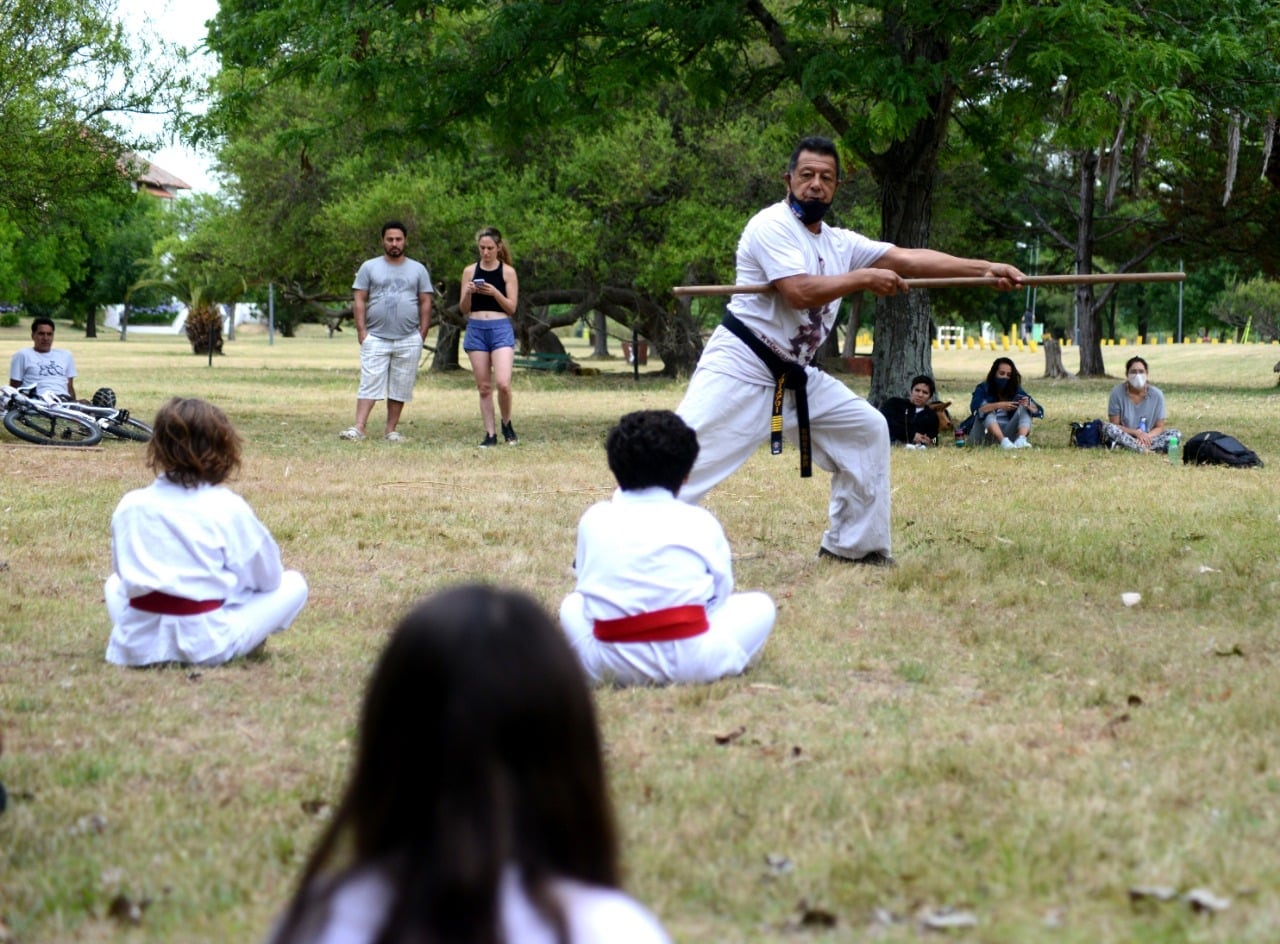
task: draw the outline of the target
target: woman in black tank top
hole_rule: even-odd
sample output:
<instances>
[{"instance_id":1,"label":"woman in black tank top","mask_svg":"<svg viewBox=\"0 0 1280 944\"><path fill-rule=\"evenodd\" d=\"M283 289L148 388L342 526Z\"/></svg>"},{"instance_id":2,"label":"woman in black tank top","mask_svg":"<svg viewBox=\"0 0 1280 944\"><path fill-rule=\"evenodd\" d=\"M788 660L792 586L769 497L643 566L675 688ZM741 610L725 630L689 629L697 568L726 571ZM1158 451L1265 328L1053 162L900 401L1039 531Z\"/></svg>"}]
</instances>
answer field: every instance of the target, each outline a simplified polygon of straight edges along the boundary
<instances>
[{"instance_id":1,"label":"woman in black tank top","mask_svg":"<svg viewBox=\"0 0 1280 944\"><path fill-rule=\"evenodd\" d=\"M479 394L482 419L485 431L482 447L496 445L497 441L493 392L496 385L498 405L504 441L511 446L518 442L512 423L512 380L515 338L510 319L518 305L518 277L511 263L511 255L498 229L485 226L475 236L480 261L467 266L462 273L459 309L469 318L463 346L469 358Z\"/></svg>"}]
</instances>

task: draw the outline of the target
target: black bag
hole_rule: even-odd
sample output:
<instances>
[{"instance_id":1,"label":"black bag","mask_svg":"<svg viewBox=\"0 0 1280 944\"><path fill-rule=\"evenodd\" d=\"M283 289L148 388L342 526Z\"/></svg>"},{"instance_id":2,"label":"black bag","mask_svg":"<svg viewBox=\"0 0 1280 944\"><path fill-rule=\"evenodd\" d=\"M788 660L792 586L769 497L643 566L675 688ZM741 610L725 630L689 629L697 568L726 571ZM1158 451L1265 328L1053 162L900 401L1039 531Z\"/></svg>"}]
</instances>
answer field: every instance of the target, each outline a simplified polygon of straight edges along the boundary
<instances>
[{"instance_id":1,"label":"black bag","mask_svg":"<svg viewBox=\"0 0 1280 944\"><path fill-rule=\"evenodd\" d=\"M1261 467L1263 463L1256 453L1246 447L1238 440L1231 436L1215 431L1207 431L1196 434L1187 440L1183 448L1182 459L1183 463L1196 465L1213 464L1244 468Z\"/></svg>"},{"instance_id":2,"label":"black bag","mask_svg":"<svg viewBox=\"0 0 1280 944\"><path fill-rule=\"evenodd\" d=\"M1102 419L1095 419L1086 423L1071 422L1070 443L1075 446L1085 448L1099 447L1104 445L1102 437L1103 423Z\"/></svg>"}]
</instances>

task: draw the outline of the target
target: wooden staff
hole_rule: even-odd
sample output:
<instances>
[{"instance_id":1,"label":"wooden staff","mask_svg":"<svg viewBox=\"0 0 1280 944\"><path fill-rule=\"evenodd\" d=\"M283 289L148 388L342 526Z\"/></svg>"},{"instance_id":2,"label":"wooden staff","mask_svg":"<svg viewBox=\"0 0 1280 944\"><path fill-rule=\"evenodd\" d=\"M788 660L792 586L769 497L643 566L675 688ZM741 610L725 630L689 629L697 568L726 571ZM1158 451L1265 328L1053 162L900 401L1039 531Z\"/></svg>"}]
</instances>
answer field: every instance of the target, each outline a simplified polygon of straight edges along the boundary
<instances>
[{"instance_id":1,"label":"wooden staff","mask_svg":"<svg viewBox=\"0 0 1280 944\"><path fill-rule=\"evenodd\" d=\"M1177 282L1185 280L1185 272L1156 272L1152 273L1132 273L1026 276L1021 281L1021 286L1065 285L1150 282ZM770 284L740 285L698 285L673 287L673 294L677 296L710 296L763 293L773 290ZM982 286L995 286L1000 280L995 277L949 277L905 279L909 288L940 288Z\"/></svg>"}]
</instances>

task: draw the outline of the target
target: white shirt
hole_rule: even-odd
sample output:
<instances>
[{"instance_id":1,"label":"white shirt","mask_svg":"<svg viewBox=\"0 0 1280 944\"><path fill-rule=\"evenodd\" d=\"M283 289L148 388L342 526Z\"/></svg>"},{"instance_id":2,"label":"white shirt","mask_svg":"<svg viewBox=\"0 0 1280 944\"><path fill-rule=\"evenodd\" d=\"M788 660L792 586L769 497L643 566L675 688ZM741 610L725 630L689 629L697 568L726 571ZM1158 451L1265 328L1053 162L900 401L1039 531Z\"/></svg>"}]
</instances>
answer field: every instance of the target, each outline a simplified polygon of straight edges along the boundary
<instances>
[{"instance_id":1,"label":"white shirt","mask_svg":"<svg viewBox=\"0 0 1280 944\"><path fill-rule=\"evenodd\" d=\"M619 890L593 886L566 879L552 880L552 890L564 910L572 944L669 944L669 938L654 917L638 903ZM369 944L380 930L391 902L391 890L377 871L365 870L346 880L332 895L326 914L306 927L302 940L310 944ZM555 944L554 932L539 916L525 894L515 869L508 869L503 876L500 897L501 920L504 938L509 944Z\"/></svg>"},{"instance_id":2,"label":"white shirt","mask_svg":"<svg viewBox=\"0 0 1280 944\"><path fill-rule=\"evenodd\" d=\"M68 395L68 379L77 376L73 357L68 350L54 349L44 353L38 352L32 346L18 350L11 359L9 378L19 380L19 387L25 387L35 384L37 396L49 392L62 395Z\"/></svg>"},{"instance_id":3,"label":"white shirt","mask_svg":"<svg viewBox=\"0 0 1280 944\"><path fill-rule=\"evenodd\" d=\"M222 599L225 607L203 614L171 616L129 608L112 633L107 659L135 664L175 661L199 662L225 650L230 629L225 608L248 600L254 593L279 588L283 567L278 545L244 499L223 485L186 488L159 475L150 486L127 493L114 511L111 524L113 566L130 600L154 590L194 600Z\"/></svg>"},{"instance_id":4,"label":"white shirt","mask_svg":"<svg viewBox=\"0 0 1280 944\"><path fill-rule=\"evenodd\" d=\"M759 211L746 225L737 247L737 284L762 284L797 275L833 275L871 266L894 244L871 240L854 231L821 224L819 234L811 233L795 216L785 200ZM791 308L778 291L733 295L728 305L729 311L761 337L782 359L807 365L832 328L839 309L838 299L817 308L802 310ZM773 378L758 357L722 326L712 333L697 366L771 387Z\"/></svg>"},{"instance_id":5,"label":"white shirt","mask_svg":"<svg viewBox=\"0 0 1280 944\"><path fill-rule=\"evenodd\" d=\"M708 510L681 502L666 488L656 487L635 491L616 490L610 501L598 503L586 510L579 522L575 562L577 590L585 599L585 615L591 622L645 613L677 606L700 604L711 610L724 603L734 590L731 551L721 525Z\"/></svg>"}]
</instances>

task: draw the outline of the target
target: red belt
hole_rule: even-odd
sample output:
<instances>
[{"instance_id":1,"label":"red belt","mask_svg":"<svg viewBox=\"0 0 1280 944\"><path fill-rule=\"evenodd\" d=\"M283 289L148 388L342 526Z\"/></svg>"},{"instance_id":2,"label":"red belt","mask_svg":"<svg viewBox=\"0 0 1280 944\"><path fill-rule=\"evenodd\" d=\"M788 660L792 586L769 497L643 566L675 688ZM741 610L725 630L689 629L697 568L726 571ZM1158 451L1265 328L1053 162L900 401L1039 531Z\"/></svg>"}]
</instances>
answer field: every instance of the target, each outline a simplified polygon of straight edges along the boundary
<instances>
[{"instance_id":1,"label":"red belt","mask_svg":"<svg viewBox=\"0 0 1280 944\"><path fill-rule=\"evenodd\" d=\"M614 643L671 641L693 637L706 632L709 627L705 607L701 605L684 605L608 620L597 620L594 625L593 634L599 641Z\"/></svg>"},{"instance_id":2,"label":"red belt","mask_svg":"<svg viewBox=\"0 0 1280 944\"><path fill-rule=\"evenodd\" d=\"M159 591L153 591L130 600L130 606L148 613L177 616L186 616L206 613L221 608L225 601L221 599L197 600L176 596Z\"/></svg>"}]
</instances>

